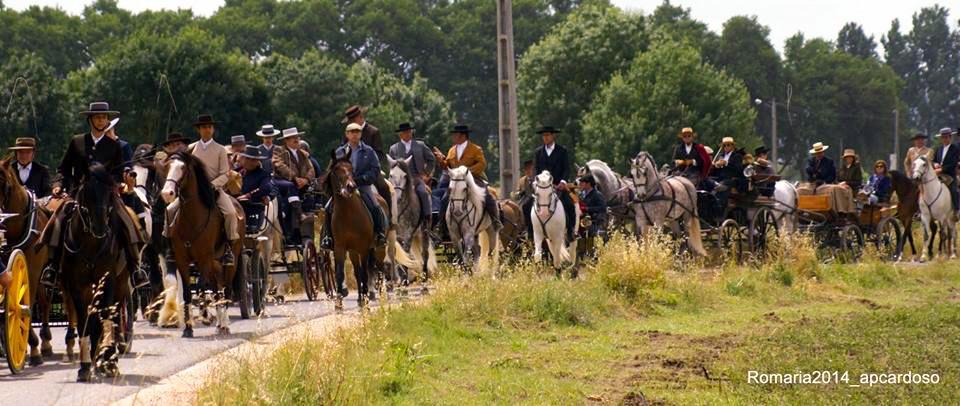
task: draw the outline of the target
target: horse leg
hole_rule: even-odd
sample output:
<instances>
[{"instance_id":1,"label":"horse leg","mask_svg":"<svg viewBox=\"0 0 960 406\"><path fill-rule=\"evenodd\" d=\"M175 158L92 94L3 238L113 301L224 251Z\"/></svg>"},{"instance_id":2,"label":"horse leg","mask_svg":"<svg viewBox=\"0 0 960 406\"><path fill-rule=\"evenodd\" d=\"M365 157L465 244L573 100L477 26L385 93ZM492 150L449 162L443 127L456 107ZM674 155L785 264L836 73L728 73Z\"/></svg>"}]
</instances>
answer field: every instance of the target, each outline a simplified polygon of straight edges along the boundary
<instances>
[{"instance_id":1,"label":"horse leg","mask_svg":"<svg viewBox=\"0 0 960 406\"><path fill-rule=\"evenodd\" d=\"M68 320L68 324L65 335L65 353L62 361L71 363L77 360L77 356L75 350L79 321L78 313L76 310L76 305L73 299L64 292L63 299L63 305Z\"/></svg>"},{"instance_id":2,"label":"horse leg","mask_svg":"<svg viewBox=\"0 0 960 406\"><path fill-rule=\"evenodd\" d=\"M226 289L222 287L218 289L215 307L218 321L217 328L218 334L230 334L229 323L229 318L227 311Z\"/></svg>"},{"instance_id":3,"label":"horse leg","mask_svg":"<svg viewBox=\"0 0 960 406\"><path fill-rule=\"evenodd\" d=\"M120 352L118 343L119 333L119 308L121 303L119 299L121 295L117 294L118 288L108 272L102 277L98 287L100 295L95 297L93 308L97 314L97 334L93 342L96 346L95 372L100 377L115 377L119 376L118 360Z\"/></svg>"},{"instance_id":4,"label":"horse leg","mask_svg":"<svg viewBox=\"0 0 960 406\"><path fill-rule=\"evenodd\" d=\"M544 237L544 233L543 228L539 223L534 223L533 227L534 247L534 264L539 265L542 260L542 249Z\"/></svg>"},{"instance_id":5,"label":"horse leg","mask_svg":"<svg viewBox=\"0 0 960 406\"><path fill-rule=\"evenodd\" d=\"M29 366L38 366L43 364L43 358L40 352L39 348L40 344L40 340L36 333L34 328L32 326L29 330L28 341L30 347Z\"/></svg>"},{"instance_id":6,"label":"horse leg","mask_svg":"<svg viewBox=\"0 0 960 406\"><path fill-rule=\"evenodd\" d=\"M77 326L79 334L79 350L80 366L77 377L77 382L88 382L92 381L93 377L91 358L90 331L88 323L89 319L88 315L79 316L81 312L86 313L87 306L78 298L73 298L74 307L77 311ZM71 346L68 344L68 353Z\"/></svg>"},{"instance_id":7,"label":"horse leg","mask_svg":"<svg viewBox=\"0 0 960 406\"><path fill-rule=\"evenodd\" d=\"M366 273L364 269L364 263L365 259L359 255L351 252L350 255L350 259L354 269L354 274L357 286L358 305L362 308L365 304L368 286L367 285Z\"/></svg>"},{"instance_id":8,"label":"horse leg","mask_svg":"<svg viewBox=\"0 0 960 406\"><path fill-rule=\"evenodd\" d=\"M344 269L345 265L345 251L340 248L334 250L334 258L336 286L335 285L336 294L335 311L342 311L343 307L343 298L347 296L347 290L345 284L345 273Z\"/></svg>"},{"instance_id":9,"label":"horse leg","mask_svg":"<svg viewBox=\"0 0 960 406\"><path fill-rule=\"evenodd\" d=\"M183 317L184 329L182 335L183 338L194 338L193 327L193 321L191 316L192 294L189 285L189 265L182 267L178 264L178 268L183 269L179 271L181 276L181 287L183 294L184 301L183 306Z\"/></svg>"},{"instance_id":10,"label":"horse leg","mask_svg":"<svg viewBox=\"0 0 960 406\"><path fill-rule=\"evenodd\" d=\"M49 323L50 307L51 307L48 299L45 296L44 299L41 303L40 308L42 325L40 330L41 346L41 355L45 357L51 357L54 355L51 342L52 342L52 334Z\"/></svg>"},{"instance_id":11,"label":"horse leg","mask_svg":"<svg viewBox=\"0 0 960 406\"><path fill-rule=\"evenodd\" d=\"M368 296L369 300L373 301L377 300L377 292L382 293L385 297L385 293L381 290L382 286L381 283L385 284L385 273L383 268L384 264L376 259L374 250L372 250L368 253L364 267L367 278L367 286L372 286L374 289L369 289Z\"/></svg>"}]
</instances>

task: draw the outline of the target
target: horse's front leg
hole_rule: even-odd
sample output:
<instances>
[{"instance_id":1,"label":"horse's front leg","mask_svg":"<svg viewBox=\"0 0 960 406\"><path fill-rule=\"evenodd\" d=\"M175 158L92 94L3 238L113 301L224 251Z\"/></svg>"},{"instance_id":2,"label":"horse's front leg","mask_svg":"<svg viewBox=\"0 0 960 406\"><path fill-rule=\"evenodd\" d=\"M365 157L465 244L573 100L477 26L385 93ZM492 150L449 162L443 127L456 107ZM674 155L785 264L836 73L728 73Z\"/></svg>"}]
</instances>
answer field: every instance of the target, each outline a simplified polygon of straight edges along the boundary
<instances>
[{"instance_id":1,"label":"horse's front leg","mask_svg":"<svg viewBox=\"0 0 960 406\"><path fill-rule=\"evenodd\" d=\"M542 249L544 237L544 231L542 225L538 222L533 224L534 256L534 263L539 266L542 260Z\"/></svg>"},{"instance_id":2,"label":"horse's front leg","mask_svg":"<svg viewBox=\"0 0 960 406\"><path fill-rule=\"evenodd\" d=\"M193 320L191 316L191 307L193 298L190 286L190 264L183 264L178 262L178 272L180 272L181 278L181 287L183 294L183 315L184 329L182 333L182 338L194 338L193 324Z\"/></svg>"},{"instance_id":3,"label":"horse's front leg","mask_svg":"<svg viewBox=\"0 0 960 406\"><path fill-rule=\"evenodd\" d=\"M217 321L217 333L225 335L230 334L229 321L229 316L227 312L227 304L230 302L227 300L226 289L225 287L220 287L215 297L215 305Z\"/></svg>"},{"instance_id":4,"label":"horse's front leg","mask_svg":"<svg viewBox=\"0 0 960 406\"><path fill-rule=\"evenodd\" d=\"M120 317L119 310L121 303L117 292L119 288L111 277L109 272L102 277L99 288L101 296L95 300L93 305L98 315L100 330L99 337L94 342L97 348L96 365L95 369L98 376L112 378L120 375L118 363L120 353L119 344L119 329Z\"/></svg>"},{"instance_id":5,"label":"horse's front leg","mask_svg":"<svg viewBox=\"0 0 960 406\"><path fill-rule=\"evenodd\" d=\"M345 284L345 261L346 253L341 247L334 250L334 256L336 287L335 286L336 295L335 311L343 311L343 298L347 296L347 290Z\"/></svg>"}]
</instances>

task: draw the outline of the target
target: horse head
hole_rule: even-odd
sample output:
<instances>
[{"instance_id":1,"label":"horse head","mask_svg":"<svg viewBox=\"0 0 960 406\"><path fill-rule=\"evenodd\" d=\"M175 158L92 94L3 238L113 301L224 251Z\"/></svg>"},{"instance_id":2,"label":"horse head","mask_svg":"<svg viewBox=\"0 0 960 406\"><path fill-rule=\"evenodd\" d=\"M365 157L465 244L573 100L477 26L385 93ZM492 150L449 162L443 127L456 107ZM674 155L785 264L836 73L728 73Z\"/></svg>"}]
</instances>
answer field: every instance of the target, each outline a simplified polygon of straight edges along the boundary
<instances>
[{"instance_id":1,"label":"horse head","mask_svg":"<svg viewBox=\"0 0 960 406\"><path fill-rule=\"evenodd\" d=\"M635 193L639 196L644 196L647 192L647 186L655 180L659 180L659 172L657 172L656 165L652 157L646 152L641 152L635 157L630 160L630 172L631 180Z\"/></svg>"},{"instance_id":2,"label":"horse head","mask_svg":"<svg viewBox=\"0 0 960 406\"><path fill-rule=\"evenodd\" d=\"M390 169L390 173L389 174L391 182L398 191L406 191L408 185L411 181L410 166L412 162L412 156L405 159L395 160L388 156L388 161Z\"/></svg>"},{"instance_id":3,"label":"horse head","mask_svg":"<svg viewBox=\"0 0 960 406\"><path fill-rule=\"evenodd\" d=\"M557 197L552 175L546 170L536 176L534 184L534 198L538 216L543 221L547 221L556 209L556 203Z\"/></svg>"},{"instance_id":4,"label":"horse head","mask_svg":"<svg viewBox=\"0 0 960 406\"><path fill-rule=\"evenodd\" d=\"M449 201L449 207L451 211L455 216L460 217L468 212L468 207L467 205L471 203L471 199L477 196L475 189L479 189L474 180L468 168L463 166L448 170L449 180L449 187L448 191Z\"/></svg>"},{"instance_id":5,"label":"horse head","mask_svg":"<svg viewBox=\"0 0 960 406\"><path fill-rule=\"evenodd\" d=\"M113 178L105 166L99 163L95 163L89 167L89 175L84 180L77 193L76 199L79 205L80 213L83 222L88 231L98 238L103 238L109 230L109 223L113 210L112 200L116 192L116 185Z\"/></svg>"},{"instance_id":6,"label":"horse head","mask_svg":"<svg viewBox=\"0 0 960 406\"><path fill-rule=\"evenodd\" d=\"M215 205L216 193L211 184L202 162L186 152L177 152L170 156L166 162L164 182L161 192L161 196L167 204L171 203L178 197L183 201L197 197L205 208L210 209Z\"/></svg>"},{"instance_id":7,"label":"horse head","mask_svg":"<svg viewBox=\"0 0 960 406\"><path fill-rule=\"evenodd\" d=\"M911 180L918 183L922 181L931 167L930 163L926 155L921 155L912 162L912 171Z\"/></svg>"},{"instance_id":8,"label":"horse head","mask_svg":"<svg viewBox=\"0 0 960 406\"><path fill-rule=\"evenodd\" d=\"M330 177L333 189L339 193L341 197L348 198L354 194L357 189L357 185L353 178L353 168L349 160L341 160L335 164L331 170Z\"/></svg>"}]
</instances>

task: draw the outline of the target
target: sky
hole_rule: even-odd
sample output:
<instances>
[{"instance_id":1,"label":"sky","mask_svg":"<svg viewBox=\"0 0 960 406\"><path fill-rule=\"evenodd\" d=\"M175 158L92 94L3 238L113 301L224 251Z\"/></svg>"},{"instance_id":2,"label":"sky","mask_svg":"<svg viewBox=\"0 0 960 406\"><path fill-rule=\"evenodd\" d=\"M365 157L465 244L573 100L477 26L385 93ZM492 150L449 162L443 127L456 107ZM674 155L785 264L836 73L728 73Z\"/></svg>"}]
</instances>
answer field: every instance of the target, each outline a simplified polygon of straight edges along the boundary
<instances>
[{"instance_id":1,"label":"sky","mask_svg":"<svg viewBox=\"0 0 960 406\"><path fill-rule=\"evenodd\" d=\"M855 21L863 25L868 35L873 35L879 45L881 36L888 30L893 19L900 18L902 31L910 31L912 14L922 8L939 2L931 0L721 0L671 0L673 4L689 8L694 18L707 23L711 30L721 33L723 23L734 15L755 15L761 23L769 27L771 31L771 40L778 51L783 49L784 40L801 30L808 38L819 37L834 40L841 27L847 22ZM119 7L137 12L147 9L167 9L192 8L196 15L210 16L224 3L219 0L119 0ZM85 5L91 2L83 0L1 0L7 7L19 10L34 5L58 6L70 13L79 14ZM663 0L611 0L614 4L626 10L641 11L646 14L651 13ZM941 0L939 4L946 5L951 9L951 24L956 27L960 12L954 2Z\"/></svg>"}]
</instances>

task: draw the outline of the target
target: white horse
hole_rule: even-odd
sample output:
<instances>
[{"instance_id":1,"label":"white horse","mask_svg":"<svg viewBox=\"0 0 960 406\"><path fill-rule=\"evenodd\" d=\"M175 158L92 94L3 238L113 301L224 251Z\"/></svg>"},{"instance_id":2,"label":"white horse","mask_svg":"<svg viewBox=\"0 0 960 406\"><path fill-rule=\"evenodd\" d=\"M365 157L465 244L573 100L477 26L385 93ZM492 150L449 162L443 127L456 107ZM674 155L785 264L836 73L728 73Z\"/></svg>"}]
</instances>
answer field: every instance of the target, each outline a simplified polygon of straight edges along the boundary
<instances>
[{"instance_id":1,"label":"white horse","mask_svg":"<svg viewBox=\"0 0 960 406\"><path fill-rule=\"evenodd\" d=\"M570 255L571 251L576 254L577 246L576 238L568 244L566 240L566 214L557 194L552 175L548 171L544 171L536 176L534 184L534 205L531 209L530 217L532 222L534 241L534 262L540 263L542 255L542 246L545 238L553 259L553 266L558 272L565 263L574 264L577 255ZM575 216L574 235L577 234L581 213L578 205L574 205L575 209Z\"/></svg>"},{"instance_id":2,"label":"white horse","mask_svg":"<svg viewBox=\"0 0 960 406\"><path fill-rule=\"evenodd\" d=\"M499 229L493 227L491 219L487 217L484 207L484 201L488 191L476 184L472 175L466 166L447 170L450 179L448 192L449 202L445 218L451 240L457 242L456 246L461 255L465 266L471 266L472 271L479 271L490 266L495 271L499 264ZM473 258L475 253L479 254L477 258Z\"/></svg>"},{"instance_id":3,"label":"white horse","mask_svg":"<svg viewBox=\"0 0 960 406\"><path fill-rule=\"evenodd\" d=\"M577 168L577 177L583 177L587 175L592 175L596 183L598 192L607 200L610 214L611 225L620 226L632 216L629 209L631 205L629 194L629 183L624 181L622 176L611 169L608 164L600 160L595 159L586 162L585 166Z\"/></svg>"},{"instance_id":4,"label":"white horse","mask_svg":"<svg viewBox=\"0 0 960 406\"><path fill-rule=\"evenodd\" d=\"M950 192L947 186L940 182L930 162L926 156L921 156L913 161L911 179L920 183L920 193L919 204L924 234L924 245L927 249L922 256L922 260L933 257L934 221L938 222L941 226L941 240L945 249L945 254L951 257L955 257L954 240L956 236L956 224L953 219L953 210Z\"/></svg>"},{"instance_id":5,"label":"white horse","mask_svg":"<svg viewBox=\"0 0 960 406\"><path fill-rule=\"evenodd\" d=\"M775 203L773 208L781 236L793 233L799 229L798 206L799 195L797 190L793 183L783 180L778 180L775 185L773 197Z\"/></svg>"},{"instance_id":6,"label":"white horse","mask_svg":"<svg viewBox=\"0 0 960 406\"><path fill-rule=\"evenodd\" d=\"M392 224L395 228L396 240L395 248L397 263L407 268L408 271L419 271L424 288L430 275L435 275L438 266L433 242L429 235L430 221L421 222L421 204L416 193L415 179L410 172L412 157L400 160L395 160L391 157L387 156L390 169L389 179L394 189L392 196L393 203ZM394 278L400 279L396 272L394 266Z\"/></svg>"},{"instance_id":7,"label":"white horse","mask_svg":"<svg viewBox=\"0 0 960 406\"><path fill-rule=\"evenodd\" d=\"M658 229L668 221L685 224L689 248L697 255L706 256L707 254L702 244L701 231L697 214L697 193L696 188L691 181L683 177L677 176L662 178L652 156L646 152L640 152L630 162L631 167L630 172L632 179L635 198L633 205L638 233L650 228Z\"/></svg>"}]
</instances>

